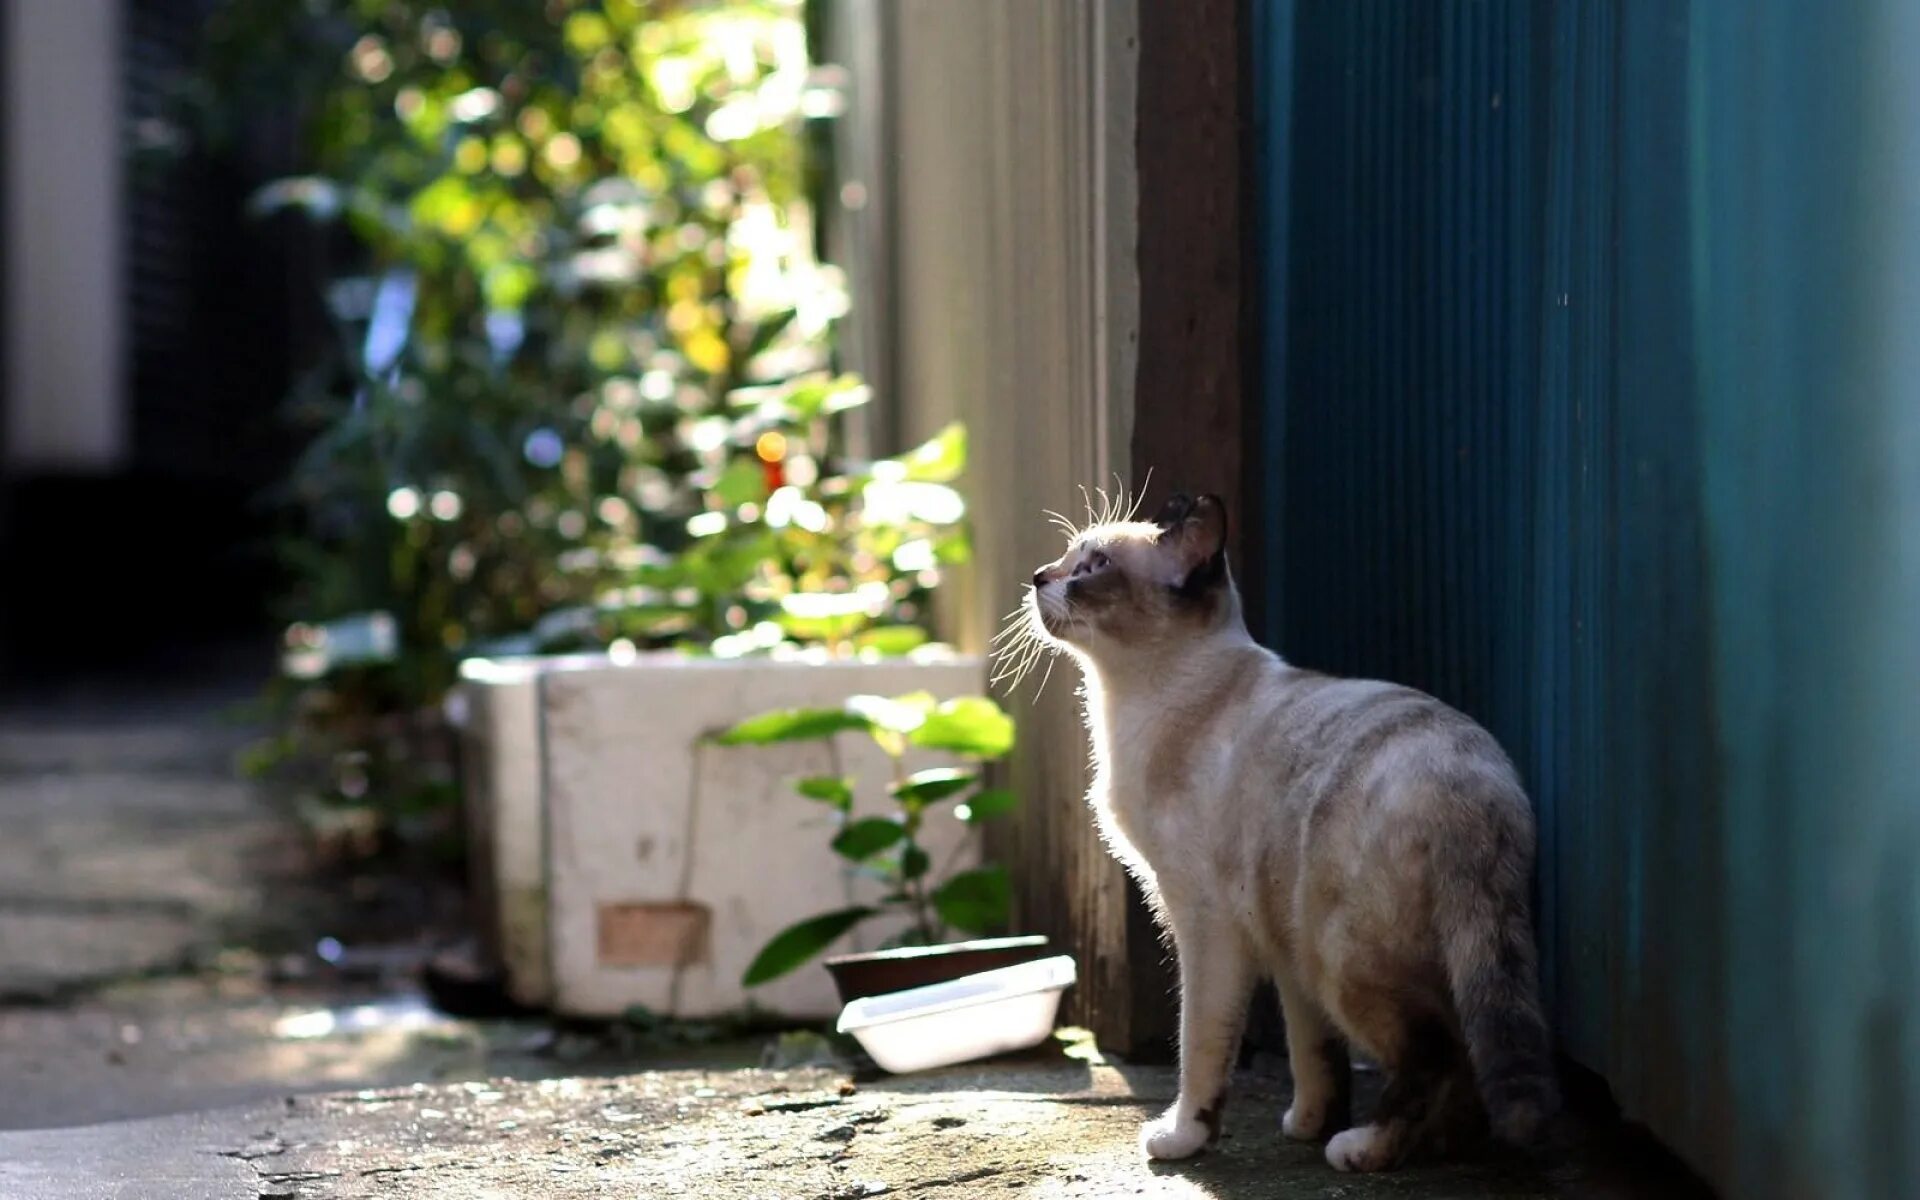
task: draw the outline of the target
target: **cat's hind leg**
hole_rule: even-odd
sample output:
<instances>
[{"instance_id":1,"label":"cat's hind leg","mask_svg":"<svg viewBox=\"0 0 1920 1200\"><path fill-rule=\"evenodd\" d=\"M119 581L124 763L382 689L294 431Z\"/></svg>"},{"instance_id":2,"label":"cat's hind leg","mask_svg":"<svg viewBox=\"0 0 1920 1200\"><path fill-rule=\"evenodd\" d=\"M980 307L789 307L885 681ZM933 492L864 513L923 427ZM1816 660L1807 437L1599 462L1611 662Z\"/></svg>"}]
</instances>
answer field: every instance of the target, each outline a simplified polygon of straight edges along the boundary
<instances>
[{"instance_id":1,"label":"cat's hind leg","mask_svg":"<svg viewBox=\"0 0 1920 1200\"><path fill-rule=\"evenodd\" d=\"M1371 1122L1334 1135L1326 1147L1327 1162L1341 1171L1370 1172L1390 1169L1404 1160L1430 1128L1456 1069L1457 1046L1442 1023L1389 1017L1385 1020L1398 1028L1370 1030L1363 1044L1377 1056L1387 1078Z\"/></svg>"},{"instance_id":2,"label":"cat's hind leg","mask_svg":"<svg viewBox=\"0 0 1920 1200\"><path fill-rule=\"evenodd\" d=\"M1420 1139L1437 1153L1450 1154L1477 1147L1486 1141L1489 1131L1489 1120L1479 1096L1475 1079L1465 1048L1456 1051L1453 1068L1439 1088L1432 1106L1428 1130Z\"/></svg>"}]
</instances>

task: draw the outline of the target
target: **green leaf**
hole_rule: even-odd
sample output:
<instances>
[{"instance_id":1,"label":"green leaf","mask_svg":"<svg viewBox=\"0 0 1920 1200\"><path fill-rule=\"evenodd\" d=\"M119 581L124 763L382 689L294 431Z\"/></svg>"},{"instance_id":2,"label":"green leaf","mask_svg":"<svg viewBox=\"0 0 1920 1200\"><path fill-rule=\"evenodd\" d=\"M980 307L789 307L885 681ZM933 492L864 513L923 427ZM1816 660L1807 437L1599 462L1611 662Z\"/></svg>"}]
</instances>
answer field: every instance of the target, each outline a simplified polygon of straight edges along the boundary
<instances>
[{"instance_id":1,"label":"green leaf","mask_svg":"<svg viewBox=\"0 0 1920 1200\"><path fill-rule=\"evenodd\" d=\"M798 780L796 790L800 796L826 803L843 813L849 811L853 799L852 780L840 777L811 777Z\"/></svg>"},{"instance_id":2,"label":"green leaf","mask_svg":"<svg viewBox=\"0 0 1920 1200\"><path fill-rule=\"evenodd\" d=\"M855 712L843 709L785 709L761 714L743 721L717 735L714 740L723 745L764 745L785 742L823 739L843 731L869 729L869 720Z\"/></svg>"},{"instance_id":3,"label":"green leaf","mask_svg":"<svg viewBox=\"0 0 1920 1200\"><path fill-rule=\"evenodd\" d=\"M774 341L793 321L797 314L797 310L789 308L779 312L757 326L745 350L744 360L749 362L767 349Z\"/></svg>"},{"instance_id":4,"label":"green leaf","mask_svg":"<svg viewBox=\"0 0 1920 1200\"><path fill-rule=\"evenodd\" d=\"M483 279L483 288L489 307L498 311L517 312L525 306L538 281L538 274L530 267L520 262L504 262L488 268Z\"/></svg>"},{"instance_id":5,"label":"green leaf","mask_svg":"<svg viewBox=\"0 0 1920 1200\"><path fill-rule=\"evenodd\" d=\"M909 735L910 744L921 748L947 751L985 759L996 759L1005 755L1014 745L1015 731L1012 719L992 700L984 697L963 697L941 703Z\"/></svg>"},{"instance_id":6,"label":"green leaf","mask_svg":"<svg viewBox=\"0 0 1920 1200\"><path fill-rule=\"evenodd\" d=\"M859 634L853 641L856 650L872 650L883 656L894 657L904 655L929 641L926 631L915 625L889 625L869 629Z\"/></svg>"},{"instance_id":7,"label":"green leaf","mask_svg":"<svg viewBox=\"0 0 1920 1200\"><path fill-rule=\"evenodd\" d=\"M856 821L842 829L831 843L833 849L844 857L857 862L865 860L900 841L905 835L905 829L896 821L881 817L871 817Z\"/></svg>"},{"instance_id":8,"label":"green leaf","mask_svg":"<svg viewBox=\"0 0 1920 1200\"><path fill-rule=\"evenodd\" d=\"M870 726L901 734L910 734L919 728L936 705L931 693L921 692L890 698L867 694L857 695L848 699L843 706L847 712L857 714L866 720Z\"/></svg>"},{"instance_id":9,"label":"green leaf","mask_svg":"<svg viewBox=\"0 0 1920 1200\"><path fill-rule=\"evenodd\" d=\"M933 893L932 900L937 912L947 924L968 933L988 933L1007 922L1010 905L1010 884L1004 868L993 866L956 874Z\"/></svg>"},{"instance_id":10,"label":"green leaf","mask_svg":"<svg viewBox=\"0 0 1920 1200\"><path fill-rule=\"evenodd\" d=\"M832 641L850 637L871 619L867 611L869 603L865 597L851 592L799 592L780 598L781 612L775 617L783 629L797 639L808 641Z\"/></svg>"},{"instance_id":11,"label":"green leaf","mask_svg":"<svg viewBox=\"0 0 1920 1200\"><path fill-rule=\"evenodd\" d=\"M877 746L888 756L896 759L905 754L907 747L907 733L919 726L936 703L930 693L921 692L894 698L858 694L845 702L846 710L860 714L868 720L868 732Z\"/></svg>"},{"instance_id":12,"label":"green leaf","mask_svg":"<svg viewBox=\"0 0 1920 1200\"><path fill-rule=\"evenodd\" d=\"M783 397L786 418L798 424L804 424L816 418L823 407L828 388L828 381L816 376L794 381Z\"/></svg>"},{"instance_id":13,"label":"green leaf","mask_svg":"<svg viewBox=\"0 0 1920 1200\"><path fill-rule=\"evenodd\" d=\"M708 491L727 507L734 508L747 503L763 504L768 496L765 472L757 461L743 457L730 460Z\"/></svg>"},{"instance_id":14,"label":"green leaf","mask_svg":"<svg viewBox=\"0 0 1920 1200\"><path fill-rule=\"evenodd\" d=\"M930 865L930 858L926 851L916 844L909 843L902 849L900 865L900 877L904 880L915 880L924 876Z\"/></svg>"},{"instance_id":15,"label":"green leaf","mask_svg":"<svg viewBox=\"0 0 1920 1200\"><path fill-rule=\"evenodd\" d=\"M763 570L767 561L777 553L777 544L771 533L765 531L741 537L746 526L736 526L724 532L727 536L710 536L695 542L678 556L675 567L680 577L678 581L708 596L735 592Z\"/></svg>"},{"instance_id":16,"label":"green leaf","mask_svg":"<svg viewBox=\"0 0 1920 1200\"><path fill-rule=\"evenodd\" d=\"M988 788L981 791L968 800L960 811L964 811L964 819L970 823L979 823L1011 812L1017 805L1016 796L1007 788Z\"/></svg>"},{"instance_id":17,"label":"green leaf","mask_svg":"<svg viewBox=\"0 0 1920 1200\"><path fill-rule=\"evenodd\" d=\"M789 394L786 401L789 419L804 425L822 416L848 410L865 404L871 399L871 391L858 376L848 374L828 380L815 378L799 383Z\"/></svg>"},{"instance_id":18,"label":"green leaf","mask_svg":"<svg viewBox=\"0 0 1920 1200\"><path fill-rule=\"evenodd\" d=\"M953 768L934 768L917 772L904 781L889 786L890 793L903 803L923 806L954 796L974 786L979 781L977 772Z\"/></svg>"},{"instance_id":19,"label":"green leaf","mask_svg":"<svg viewBox=\"0 0 1920 1200\"><path fill-rule=\"evenodd\" d=\"M842 641L855 633L868 619L864 612L850 615L823 618L798 616L784 611L775 614L774 620L784 633L793 640L806 643L829 643Z\"/></svg>"},{"instance_id":20,"label":"green leaf","mask_svg":"<svg viewBox=\"0 0 1920 1200\"><path fill-rule=\"evenodd\" d=\"M787 974L822 952L834 941L874 912L870 907L851 907L807 919L788 927L777 934L760 950L743 975L742 984L747 987L757 986Z\"/></svg>"},{"instance_id":21,"label":"green leaf","mask_svg":"<svg viewBox=\"0 0 1920 1200\"><path fill-rule=\"evenodd\" d=\"M843 375L837 379L829 390L823 406L823 412L827 414L839 413L863 406L871 400L872 390L856 375Z\"/></svg>"},{"instance_id":22,"label":"green leaf","mask_svg":"<svg viewBox=\"0 0 1920 1200\"><path fill-rule=\"evenodd\" d=\"M578 12L567 17L563 27L566 44L583 58L587 58L612 41L612 28L606 17L596 13Z\"/></svg>"},{"instance_id":23,"label":"green leaf","mask_svg":"<svg viewBox=\"0 0 1920 1200\"><path fill-rule=\"evenodd\" d=\"M948 483L957 478L965 469L968 444L964 425L955 421L944 428L932 438L897 459L906 470L905 479L919 482Z\"/></svg>"}]
</instances>

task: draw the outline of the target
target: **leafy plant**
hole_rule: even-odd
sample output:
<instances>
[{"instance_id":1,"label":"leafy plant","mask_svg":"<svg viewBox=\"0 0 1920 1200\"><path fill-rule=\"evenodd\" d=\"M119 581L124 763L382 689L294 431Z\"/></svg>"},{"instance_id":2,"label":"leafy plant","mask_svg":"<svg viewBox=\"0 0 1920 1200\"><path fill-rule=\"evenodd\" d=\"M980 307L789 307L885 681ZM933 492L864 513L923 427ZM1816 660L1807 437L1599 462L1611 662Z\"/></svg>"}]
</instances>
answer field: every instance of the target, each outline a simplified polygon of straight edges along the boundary
<instances>
[{"instance_id":1,"label":"leafy plant","mask_svg":"<svg viewBox=\"0 0 1920 1200\"><path fill-rule=\"evenodd\" d=\"M855 781L843 775L801 778L794 786L798 797L833 808L839 818L829 848L856 869L883 882L886 890L878 904L851 907L809 917L778 932L757 954L742 979L747 987L765 983L798 968L861 923L884 914L904 915L910 921L898 944L933 944L945 939L950 929L974 934L990 932L1006 922L1011 892L1004 868L992 865L961 871L935 870L921 839L927 817L950 803L956 816L974 826L1004 815L1016 806L1012 792L986 783L983 766L1006 757L1015 742L1013 720L991 699L976 696L937 701L927 692L897 697L855 696L840 707L775 710L744 720L714 738L723 746L755 746L810 741L830 744L840 733L864 733L888 756L893 768L887 791L895 810L888 816L857 816L854 812ZM957 755L969 765L907 772L904 760L910 749Z\"/></svg>"},{"instance_id":2,"label":"leafy plant","mask_svg":"<svg viewBox=\"0 0 1920 1200\"><path fill-rule=\"evenodd\" d=\"M841 273L815 259L806 128L841 107L832 75L813 66L799 0L224 0L210 16L202 127L218 134L251 105L290 105L303 121L303 172L261 188L252 206L261 219L311 224L332 338L285 404L307 447L287 483L285 692L306 749L331 762L327 791L340 797L443 794L446 764L408 758L410 739L385 732L441 700L465 656L603 648L749 654L818 647L837 654L901 654L922 643L926 591L969 553L962 502L950 485L965 467L966 437L956 426L899 458L860 462L844 453L844 422L870 395L857 378L834 372L832 327L849 305Z\"/></svg>"}]
</instances>

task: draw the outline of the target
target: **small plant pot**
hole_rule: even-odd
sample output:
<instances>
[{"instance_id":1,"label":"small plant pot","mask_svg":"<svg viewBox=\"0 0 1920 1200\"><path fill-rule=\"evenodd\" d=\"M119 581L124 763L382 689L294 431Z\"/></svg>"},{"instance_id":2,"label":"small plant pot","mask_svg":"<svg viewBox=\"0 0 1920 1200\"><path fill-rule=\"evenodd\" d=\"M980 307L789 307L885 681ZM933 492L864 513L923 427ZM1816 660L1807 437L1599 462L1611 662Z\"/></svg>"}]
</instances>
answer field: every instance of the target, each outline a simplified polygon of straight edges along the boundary
<instances>
[{"instance_id":1,"label":"small plant pot","mask_svg":"<svg viewBox=\"0 0 1920 1200\"><path fill-rule=\"evenodd\" d=\"M844 1005L869 997L945 982L980 972L1026 963L1047 957L1049 942L1045 935L1026 935L835 956L823 960Z\"/></svg>"}]
</instances>

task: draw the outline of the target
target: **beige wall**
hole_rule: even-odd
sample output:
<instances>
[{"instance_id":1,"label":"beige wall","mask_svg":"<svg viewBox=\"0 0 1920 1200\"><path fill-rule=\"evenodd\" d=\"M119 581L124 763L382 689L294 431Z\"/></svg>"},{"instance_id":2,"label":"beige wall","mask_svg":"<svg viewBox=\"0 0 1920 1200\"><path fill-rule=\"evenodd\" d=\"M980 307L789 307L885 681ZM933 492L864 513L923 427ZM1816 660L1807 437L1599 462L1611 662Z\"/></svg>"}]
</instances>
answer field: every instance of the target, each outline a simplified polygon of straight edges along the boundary
<instances>
[{"instance_id":1,"label":"beige wall","mask_svg":"<svg viewBox=\"0 0 1920 1200\"><path fill-rule=\"evenodd\" d=\"M1131 0L904 0L856 3L842 10L852 22L872 22L883 79L858 79L884 127L869 192L888 254L884 313L897 439L907 443L955 417L967 422L973 442L968 487L975 528L976 566L947 596L949 629L967 648L980 649L1037 564L1058 555L1060 542L1041 510L1079 511L1081 484L1094 485L1126 470L1137 328L1134 262L1134 5ZM1014 775L1026 808L1008 835L1024 929L1070 937L1084 976L1125 970L1125 880L1094 839L1083 807L1086 749L1074 699L1075 674L1063 664L1036 705L1034 678L1015 696L1023 738ZM1126 1004L1123 980L1076 989L1080 1004ZM1077 1014L1107 1030L1125 1028L1124 1012Z\"/></svg>"}]
</instances>

